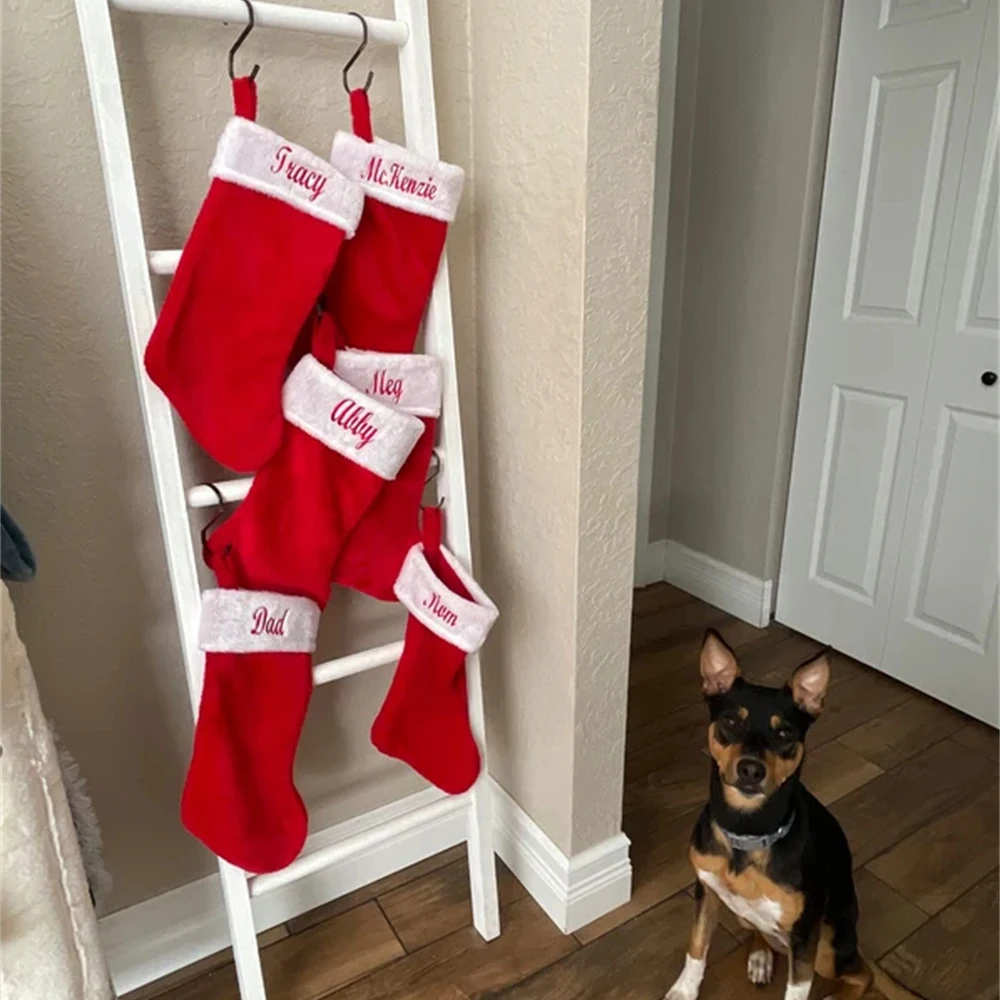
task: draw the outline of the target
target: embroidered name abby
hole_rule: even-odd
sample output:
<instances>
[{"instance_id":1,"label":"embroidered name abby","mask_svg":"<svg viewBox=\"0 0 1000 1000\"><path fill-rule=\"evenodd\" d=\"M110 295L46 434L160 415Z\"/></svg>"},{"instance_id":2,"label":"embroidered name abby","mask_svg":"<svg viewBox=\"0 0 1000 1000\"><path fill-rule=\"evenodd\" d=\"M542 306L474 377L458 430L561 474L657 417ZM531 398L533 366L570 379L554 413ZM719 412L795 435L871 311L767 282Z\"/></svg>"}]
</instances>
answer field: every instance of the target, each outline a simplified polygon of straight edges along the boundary
<instances>
[{"instance_id":1,"label":"embroidered name abby","mask_svg":"<svg viewBox=\"0 0 1000 1000\"><path fill-rule=\"evenodd\" d=\"M361 405L349 399L342 399L335 406L330 415L331 421L359 439L355 446L355 450L361 450L371 442L378 433L378 428L369 421L373 415L372 411L363 409Z\"/></svg>"},{"instance_id":2,"label":"embroidered name abby","mask_svg":"<svg viewBox=\"0 0 1000 1000\"><path fill-rule=\"evenodd\" d=\"M405 173L403 165L395 162L386 164L382 157L374 156L368 161L363 179L386 187L430 201L436 197L439 190L432 177L422 180Z\"/></svg>"},{"instance_id":3,"label":"embroidered name abby","mask_svg":"<svg viewBox=\"0 0 1000 1000\"><path fill-rule=\"evenodd\" d=\"M288 608L279 616L270 615L266 606L261 606L254 610L252 617L253 624L250 632L251 636L263 635L286 636L285 626L288 615Z\"/></svg>"},{"instance_id":4,"label":"embroidered name abby","mask_svg":"<svg viewBox=\"0 0 1000 1000\"><path fill-rule=\"evenodd\" d=\"M290 155L293 147L284 144L275 152L274 161L270 169L272 173L283 173L293 183L311 192L310 202L314 201L323 193L328 177L321 172L314 170L295 160Z\"/></svg>"},{"instance_id":5,"label":"embroidered name abby","mask_svg":"<svg viewBox=\"0 0 1000 1000\"><path fill-rule=\"evenodd\" d=\"M433 615L440 619L450 626L457 627L458 623L458 618L456 613L445 605L437 593L432 593L423 603L424 607L429 609Z\"/></svg>"},{"instance_id":6,"label":"embroidered name abby","mask_svg":"<svg viewBox=\"0 0 1000 1000\"><path fill-rule=\"evenodd\" d=\"M400 402L404 387L404 378L391 378L385 370L378 370L374 373L370 388L366 390L366 394L384 398L392 398L397 404Z\"/></svg>"}]
</instances>

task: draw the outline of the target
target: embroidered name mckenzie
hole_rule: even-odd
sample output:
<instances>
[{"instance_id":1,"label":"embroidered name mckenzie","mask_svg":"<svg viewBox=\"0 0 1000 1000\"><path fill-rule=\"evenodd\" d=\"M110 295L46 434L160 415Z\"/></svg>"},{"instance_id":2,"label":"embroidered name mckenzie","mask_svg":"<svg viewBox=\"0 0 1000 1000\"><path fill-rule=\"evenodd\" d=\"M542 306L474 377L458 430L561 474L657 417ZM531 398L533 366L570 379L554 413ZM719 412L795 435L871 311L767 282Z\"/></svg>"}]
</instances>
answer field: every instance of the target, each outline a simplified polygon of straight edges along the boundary
<instances>
[{"instance_id":1,"label":"embroidered name mckenzie","mask_svg":"<svg viewBox=\"0 0 1000 1000\"><path fill-rule=\"evenodd\" d=\"M352 134L338 132L330 155L333 166L351 180L360 184L368 196L411 212L451 222L456 214L464 181L464 173L460 167L420 156L404 147L381 141L369 143Z\"/></svg>"}]
</instances>

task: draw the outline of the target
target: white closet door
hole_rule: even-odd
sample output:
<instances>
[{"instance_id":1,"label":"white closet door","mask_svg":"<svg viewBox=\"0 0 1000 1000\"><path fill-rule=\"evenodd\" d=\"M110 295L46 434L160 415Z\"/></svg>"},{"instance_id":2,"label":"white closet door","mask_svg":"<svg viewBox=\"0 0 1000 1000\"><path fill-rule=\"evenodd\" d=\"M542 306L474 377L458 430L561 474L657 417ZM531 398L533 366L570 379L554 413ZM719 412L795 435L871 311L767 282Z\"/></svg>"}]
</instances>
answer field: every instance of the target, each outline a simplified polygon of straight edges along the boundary
<instances>
[{"instance_id":1,"label":"white closet door","mask_svg":"<svg viewBox=\"0 0 1000 1000\"><path fill-rule=\"evenodd\" d=\"M844 8L811 305L777 605L778 619L874 665L881 661L944 283L950 238L990 0L847 0Z\"/></svg>"},{"instance_id":2,"label":"white closet door","mask_svg":"<svg viewBox=\"0 0 1000 1000\"><path fill-rule=\"evenodd\" d=\"M882 664L884 670L994 725L998 725L998 518L1000 514L1000 385L994 380L1000 369L1000 304L998 300L998 105L997 18L994 0L979 71L945 278L941 311L923 414L910 499L902 535L901 551Z\"/></svg>"}]
</instances>

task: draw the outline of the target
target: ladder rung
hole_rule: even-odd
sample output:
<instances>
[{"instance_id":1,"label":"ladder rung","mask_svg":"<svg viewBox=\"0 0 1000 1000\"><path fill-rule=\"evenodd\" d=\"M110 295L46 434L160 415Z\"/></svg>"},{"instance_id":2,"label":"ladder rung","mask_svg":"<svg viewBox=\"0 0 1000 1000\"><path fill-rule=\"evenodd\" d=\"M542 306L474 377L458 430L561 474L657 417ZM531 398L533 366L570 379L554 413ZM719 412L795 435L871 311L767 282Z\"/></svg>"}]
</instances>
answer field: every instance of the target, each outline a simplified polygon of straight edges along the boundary
<instances>
[{"instance_id":1,"label":"ladder rung","mask_svg":"<svg viewBox=\"0 0 1000 1000\"><path fill-rule=\"evenodd\" d=\"M215 506L218 502L218 498L212 487L218 489L226 503L235 503L245 498L252 482L252 477L244 477L235 479L216 481L212 485L202 484L187 489L187 503L190 508L195 509ZM441 448L434 448L434 454L437 459L439 476L444 467L444 460Z\"/></svg>"},{"instance_id":2,"label":"ladder rung","mask_svg":"<svg viewBox=\"0 0 1000 1000\"><path fill-rule=\"evenodd\" d=\"M226 503L234 503L245 498L252 482L252 476L236 479L218 481L212 484L221 494ZM211 486L202 484L188 489L187 494L188 507L193 508L201 508L215 506L218 502L218 498Z\"/></svg>"},{"instance_id":3,"label":"ladder rung","mask_svg":"<svg viewBox=\"0 0 1000 1000\"><path fill-rule=\"evenodd\" d=\"M335 863L341 863L355 855L403 835L411 830L444 817L469 806L469 795L446 797L368 830L320 848L298 858L281 871L249 877L250 895L259 896L319 871Z\"/></svg>"},{"instance_id":4,"label":"ladder rung","mask_svg":"<svg viewBox=\"0 0 1000 1000\"><path fill-rule=\"evenodd\" d=\"M257 27L277 28L338 36L361 41L362 29L358 19L343 13L254 1L254 22ZM137 13L152 13L194 17L242 24L247 21L247 9L242 0L111 0L112 6L118 9ZM407 25L399 21L381 18L366 17L371 42L404 46L408 40L409 30Z\"/></svg>"},{"instance_id":5,"label":"ladder rung","mask_svg":"<svg viewBox=\"0 0 1000 1000\"><path fill-rule=\"evenodd\" d=\"M173 275L176 271L182 250L159 250L149 251L147 255L149 269L153 274L162 275Z\"/></svg>"},{"instance_id":6,"label":"ladder rung","mask_svg":"<svg viewBox=\"0 0 1000 1000\"><path fill-rule=\"evenodd\" d=\"M314 686L324 684L398 661L403 652L403 641L397 641L392 643L336 658L316 665L313 669Z\"/></svg>"}]
</instances>

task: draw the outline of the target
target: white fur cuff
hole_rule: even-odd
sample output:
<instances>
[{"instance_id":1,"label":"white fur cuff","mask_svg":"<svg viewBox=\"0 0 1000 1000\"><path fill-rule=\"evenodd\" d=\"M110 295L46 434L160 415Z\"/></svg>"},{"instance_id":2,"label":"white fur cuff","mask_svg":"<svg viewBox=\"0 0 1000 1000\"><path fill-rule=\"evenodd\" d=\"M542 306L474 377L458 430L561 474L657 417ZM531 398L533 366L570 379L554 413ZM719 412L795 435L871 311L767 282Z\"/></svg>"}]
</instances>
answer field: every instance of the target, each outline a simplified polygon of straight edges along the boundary
<instances>
[{"instance_id":1,"label":"white fur cuff","mask_svg":"<svg viewBox=\"0 0 1000 1000\"><path fill-rule=\"evenodd\" d=\"M210 589L203 593L198 647L207 652L249 653L254 652L314 652L320 615L320 607L309 599L270 592L229 589Z\"/></svg>"},{"instance_id":2,"label":"white fur cuff","mask_svg":"<svg viewBox=\"0 0 1000 1000\"><path fill-rule=\"evenodd\" d=\"M441 638L467 653L475 652L481 647L498 615L496 606L451 553L442 546L441 553L473 599L464 599L443 585L427 562L422 545L418 543L409 550L394 586L394 593L401 603L427 628Z\"/></svg>"},{"instance_id":3,"label":"white fur cuff","mask_svg":"<svg viewBox=\"0 0 1000 1000\"><path fill-rule=\"evenodd\" d=\"M356 464L387 480L393 480L424 431L424 424L418 417L401 411L359 391L323 365L313 355L306 355L295 367L284 384L282 397L284 416L292 424Z\"/></svg>"},{"instance_id":4,"label":"white fur cuff","mask_svg":"<svg viewBox=\"0 0 1000 1000\"><path fill-rule=\"evenodd\" d=\"M353 236L361 216L364 195L360 187L346 178L323 159L254 122L240 117L234 117L226 124L209 175L278 199L301 211L342 229L349 238Z\"/></svg>"},{"instance_id":5,"label":"white fur cuff","mask_svg":"<svg viewBox=\"0 0 1000 1000\"><path fill-rule=\"evenodd\" d=\"M442 372L440 359L429 355L399 354L349 349L342 349L337 352L334 373L367 395L383 401L406 413L424 417L439 417L441 410Z\"/></svg>"},{"instance_id":6,"label":"white fur cuff","mask_svg":"<svg viewBox=\"0 0 1000 1000\"><path fill-rule=\"evenodd\" d=\"M456 214L464 181L464 172L459 166L427 159L401 146L381 141L369 143L351 133L337 132L331 154L331 163L348 178L361 185L367 196L402 209L451 223Z\"/></svg>"}]
</instances>

